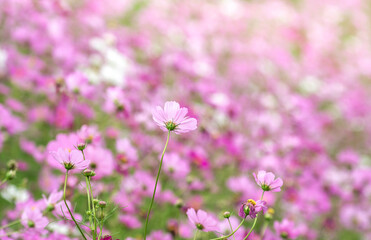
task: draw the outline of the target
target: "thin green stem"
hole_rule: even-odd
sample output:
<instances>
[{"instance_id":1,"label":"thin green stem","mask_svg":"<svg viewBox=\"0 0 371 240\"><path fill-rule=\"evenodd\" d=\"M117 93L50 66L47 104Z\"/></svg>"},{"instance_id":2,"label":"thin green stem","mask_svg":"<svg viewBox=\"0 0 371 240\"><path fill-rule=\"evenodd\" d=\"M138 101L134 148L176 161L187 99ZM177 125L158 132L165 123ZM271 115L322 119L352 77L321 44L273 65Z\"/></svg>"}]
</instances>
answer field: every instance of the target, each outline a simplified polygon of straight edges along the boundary
<instances>
[{"instance_id":1,"label":"thin green stem","mask_svg":"<svg viewBox=\"0 0 371 240\"><path fill-rule=\"evenodd\" d=\"M66 172L64 185L63 198L65 204L69 212L71 217L81 234L84 239L87 240L87 239L84 234L82 230L76 221L66 201L66 190L68 175L68 169Z\"/></svg>"},{"instance_id":2,"label":"thin green stem","mask_svg":"<svg viewBox=\"0 0 371 240\"><path fill-rule=\"evenodd\" d=\"M149 218L150 214L153 204L157 187L158 182L162 166L163 160L164 155L169 141L170 135L170 131L168 131L168 134L165 146L163 150L159 167L157 175L154 189L153 194L148 211L145 224L144 235L144 240L146 240L147 231Z\"/></svg>"},{"instance_id":3,"label":"thin green stem","mask_svg":"<svg viewBox=\"0 0 371 240\"><path fill-rule=\"evenodd\" d=\"M9 223L5 225L0 227L0 229L3 229L14 225L20 223L20 220L16 220L14 221Z\"/></svg>"},{"instance_id":4,"label":"thin green stem","mask_svg":"<svg viewBox=\"0 0 371 240\"><path fill-rule=\"evenodd\" d=\"M197 239L198 229L196 229L196 234L195 232L194 239L192 240L196 240Z\"/></svg>"},{"instance_id":5,"label":"thin green stem","mask_svg":"<svg viewBox=\"0 0 371 240\"><path fill-rule=\"evenodd\" d=\"M228 235L216 238L210 239L213 240L218 240L225 239L235 234L236 231L241 227L245 220L245 218L243 218L243 219L239 225L233 232Z\"/></svg>"},{"instance_id":6,"label":"thin green stem","mask_svg":"<svg viewBox=\"0 0 371 240\"><path fill-rule=\"evenodd\" d=\"M257 215L249 232L245 238L242 240L246 240L252 232L256 224L258 217L258 215ZM260 200L262 200L265 192L264 190L263 192Z\"/></svg>"},{"instance_id":7,"label":"thin green stem","mask_svg":"<svg viewBox=\"0 0 371 240\"><path fill-rule=\"evenodd\" d=\"M94 200L91 184L90 178L89 177L88 182L90 191L90 195L92 200L92 212L93 216L94 228L93 235L96 236L97 230L96 214L95 209L95 205L93 200Z\"/></svg>"},{"instance_id":8,"label":"thin green stem","mask_svg":"<svg viewBox=\"0 0 371 240\"><path fill-rule=\"evenodd\" d=\"M256 217L251 228L249 232L245 238L242 240L246 240L252 232L256 224L258 217L257 215Z\"/></svg>"},{"instance_id":9,"label":"thin green stem","mask_svg":"<svg viewBox=\"0 0 371 240\"><path fill-rule=\"evenodd\" d=\"M92 203L90 197L90 191L89 182L89 178L90 177L86 176L86 186L88 202L88 208L90 215L89 213L89 218L90 228L92 232L93 238L94 239L96 239L96 234L94 230L94 222L92 216L93 212L92 214L91 207Z\"/></svg>"},{"instance_id":10,"label":"thin green stem","mask_svg":"<svg viewBox=\"0 0 371 240\"><path fill-rule=\"evenodd\" d=\"M265 232L268 226L268 223L266 222L264 222L264 224L262 228L262 230L260 234L260 239L262 240L265 234Z\"/></svg>"},{"instance_id":11,"label":"thin green stem","mask_svg":"<svg viewBox=\"0 0 371 240\"><path fill-rule=\"evenodd\" d=\"M232 232L233 232L233 228L229 218L226 219L228 220L231 231ZM233 239L235 240L235 235L233 235Z\"/></svg>"}]
</instances>

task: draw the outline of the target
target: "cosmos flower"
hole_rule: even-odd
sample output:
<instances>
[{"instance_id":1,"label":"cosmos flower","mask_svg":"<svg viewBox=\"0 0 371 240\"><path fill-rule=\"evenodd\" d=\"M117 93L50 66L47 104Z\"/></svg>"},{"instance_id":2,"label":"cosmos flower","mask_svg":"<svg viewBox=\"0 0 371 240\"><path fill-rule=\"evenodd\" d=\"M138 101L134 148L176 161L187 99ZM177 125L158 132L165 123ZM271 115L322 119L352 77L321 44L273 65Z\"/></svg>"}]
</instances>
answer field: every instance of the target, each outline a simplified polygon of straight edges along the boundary
<instances>
[{"instance_id":1,"label":"cosmos flower","mask_svg":"<svg viewBox=\"0 0 371 240\"><path fill-rule=\"evenodd\" d=\"M196 211L192 208L191 208L187 210L187 215L190 222L200 230L206 232L213 231L217 231L218 229L218 224L216 220L210 216L204 211L202 210L198 210L196 214Z\"/></svg>"},{"instance_id":2,"label":"cosmos flower","mask_svg":"<svg viewBox=\"0 0 371 240\"><path fill-rule=\"evenodd\" d=\"M80 151L59 148L57 151L53 151L49 153L54 157L55 160L64 166L66 170L79 169L84 169L88 167L90 163L90 161L88 160L84 160L82 155Z\"/></svg>"},{"instance_id":3,"label":"cosmos flower","mask_svg":"<svg viewBox=\"0 0 371 240\"><path fill-rule=\"evenodd\" d=\"M28 207L30 208L26 208L21 217L21 222L25 228L32 228L41 230L45 228L49 222L47 218L43 216L43 215L39 209L35 207Z\"/></svg>"},{"instance_id":4,"label":"cosmos flower","mask_svg":"<svg viewBox=\"0 0 371 240\"><path fill-rule=\"evenodd\" d=\"M282 187L283 183L282 179L280 178L275 179L275 175L271 172L261 171L259 171L257 176L254 172L253 174L256 182L262 189L264 191L280 192Z\"/></svg>"},{"instance_id":5,"label":"cosmos flower","mask_svg":"<svg viewBox=\"0 0 371 240\"><path fill-rule=\"evenodd\" d=\"M281 222L276 221L274 224L274 228L279 236L284 239L293 239L297 238L300 234L300 233L299 229L295 227L294 223L286 219L285 219Z\"/></svg>"},{"instance_id":6,"label":"cosmos flower","mask_svg":"<svg viewBox=\"0 0 371 240\"><path fill-rule=\"evenodd\" d=\"M197 129L197 121L195 118L191 118L187 117L188 109L183 107L181 109L178 103L174 101L170 101L165 103L164 110L159 105L152 113L153 119L160 128L164 131L173 131L177 134L181 133L185 133Z\"/></svg>"},{"instance_id":7,"label":"cosmos flower","mask_svg":"<svg viewBox=\"0 0 371 240\"><path fill-rule=\"evenodd\" d=\"M244 218L248 215L249 216L253 219L254 218L256 218L256 216L261 210L264 214L268 208L266 205L266 202L261 200L255 201L251 199L248 199L246 203L242 204L241 208L240 206L239 215L240 217Z\"/></svg>"}]
</instances>

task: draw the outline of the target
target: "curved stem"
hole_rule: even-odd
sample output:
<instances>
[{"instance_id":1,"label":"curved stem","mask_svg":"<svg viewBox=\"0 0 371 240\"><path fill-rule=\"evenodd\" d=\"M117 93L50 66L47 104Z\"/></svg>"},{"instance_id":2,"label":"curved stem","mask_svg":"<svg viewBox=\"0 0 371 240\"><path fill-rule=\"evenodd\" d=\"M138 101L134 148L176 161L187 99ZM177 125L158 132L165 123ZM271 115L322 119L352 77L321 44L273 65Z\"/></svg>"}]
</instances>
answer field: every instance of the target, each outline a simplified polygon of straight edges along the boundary
<instances>
[{"instance_id":1,"label":"curved stem","mask_svg":"<svg viewBox=\"0 0 371 240\"><path fill-rule=\"evenodd\" d=\"M66 172L65 179L63 195L63 200L69 212L71 217L81 234L84 239L87 240L87 239L84 234L82 230L76 221L66 201L66 190L68 175L68 169Z\"/></svg>"},{"instance_id":2,"label":"curved stem","mask_svg":"<svg viewBox=\"0 0 371 240\"><path fill-rule=\"evenodd\" d=\"M162 166L163 160L164 155L169 141L170 135L170 131L168 131L168 134L165 146L163 150L159 167L157 175L154 189L153 194L148 211L145 224L144 235L144 240L146 240L146 238L148 223L150 214L153 204L157 187L158 182Z\"/></svg>"},{"instance_id":3,"label":"curved stem","mask_svg":"<svg viewBox=\"0 0 371 240\"><path fill-rule=\"evenodd\" d=\"M241 227L245 220L245 217L241 222L239 226L231 233L228 235L216 238L210 239L213 240L218 240L225 239L233 235L234 235L235 232Z\"/></svg>"},{"instance_id":4,"label":"curved stem","mask_svg":"<svg viewBox=\"0 0 371 240\"><path fill-rule=\"evenodd\" d=\"M256 217L251 228L249 232L245 238L242 240L246 240L252 232L256 224L258 217L257 215Z\"/></svg>"},{"instance_id":5,"label":"curved stem","mask_svg":"<svg viewBox=\"0 0 371 240\"><path fill-rule=\"evenodd\" d=\"M14 221L9 223L5 225L0 227L0 229L3 229L14 225L20 223L20 220L16 220Z\"/></svg>"},{"instance_id":6,"label":"curved stem","mask_svg":"<svg viewBox=\"0 0 371 240\"><path fill-rule=\"evenodd\" d=\"M233 232L233 228L229 218L226 220L228 220L231 231ZM235 235L233 235L233 239L235 240Z\"/></svg>"}]
</instances>

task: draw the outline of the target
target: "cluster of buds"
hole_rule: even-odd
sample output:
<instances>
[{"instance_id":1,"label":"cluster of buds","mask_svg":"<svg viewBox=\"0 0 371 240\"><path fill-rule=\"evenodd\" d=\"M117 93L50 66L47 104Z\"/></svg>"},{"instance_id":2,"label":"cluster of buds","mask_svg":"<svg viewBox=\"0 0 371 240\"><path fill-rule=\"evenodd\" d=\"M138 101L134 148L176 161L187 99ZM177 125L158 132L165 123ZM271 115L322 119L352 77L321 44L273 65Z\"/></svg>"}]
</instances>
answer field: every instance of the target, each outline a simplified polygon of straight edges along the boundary
<instances>
[{"instance_id":1,"label":"cluster of buds","mask_svg":"<svg viewBox=\"0 0 371 240\"><path fill-rule=\"evenodd\" d=\"M15 178L18 166L17 162L14 160L10 160L7 164L7 171L5 175L5 181L13 180Z\"/></svg>"}]
</instances>

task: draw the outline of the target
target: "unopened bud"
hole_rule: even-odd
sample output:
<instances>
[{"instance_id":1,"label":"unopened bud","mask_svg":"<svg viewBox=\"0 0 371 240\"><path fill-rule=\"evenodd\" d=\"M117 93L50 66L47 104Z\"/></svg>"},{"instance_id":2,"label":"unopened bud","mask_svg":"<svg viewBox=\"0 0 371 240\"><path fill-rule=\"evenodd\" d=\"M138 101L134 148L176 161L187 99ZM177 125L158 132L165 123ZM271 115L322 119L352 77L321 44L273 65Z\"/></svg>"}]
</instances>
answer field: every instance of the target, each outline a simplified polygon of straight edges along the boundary
<instances>
[{"instance_id":1,"label":"unopened bud","mask_svg":"<svg viewBox=\"0 0 371 240\"><path fill-rule=\"evenodd\" d=\"M14 170L9 170L6 174L5 176L6 180L13 180L14 179L16 175L16 171Z\"/></svg>"},{"instance_id":2,"label":"unopened bud","mask_svg":"<svg viewBox=\"0 0 371 240\"><path fill-rule=\"evenodd\" d=\"M105 208L107 204L105 201L99 201L99 205L101 208Z\"/></svg>"},{"instance_id":3,"label":"unopened bud","mask_svg":"<svg viewBox=\"0 0 371 240\"><path fill-rule=\"evenodd\" d=\"M227 211L223 213L223 217L225 218L229 218L231 215L232 214L228 211Z\"/></svg>"},{"instance_id":4,"label":"unopened bud","mask_svg":"<svg viewBox=\"0 0 371 240\"><path fill-rule=\"evenodd\" d=\"M182 199L177 199L175 203L175 206L178 208L182 208L184 205L184 203Z\"/></svg>"},{"instance_id":5,"label":"unopened bud","mask_svg":"<svg viewBox=\"0 0 371 240\"><path fill-rule=\"evenodd\" d=\"M250 211L250 209L248 205L244 205L243 210L246 215L249 215Z\"/></svg>"},{"instance_id":6,"label":"unopened bud","mask_svg":"<svg viewBox=\"0 0 371 240\"><path fill-rule=\"evenodd\" d=\"M81 151L83 151L86 147L86 143L80 143L77 145L77 149Z\"/></svg>"},{"instance_id":7,"label":"unopened bud","mask_svg":"<svg viewBox=\"0 0 371 240\"><path fill-rule=\"evenodd\" d=\"M17 162L14 160L10 160L9 162L8 160L7 166L8 170L17 170L18 166Z\"/></svg>"},{"instance_id":8,"label":"unopened bud","mask_svg":"<svg viewBox=\"0 0 371 240\"><path fill-rule=\"evenodd\" d=\"M94 171L89 169L85 169L83 172L83 175L87 177L91 177L95 176L95 172Z\"/></svg>"}]
</instances>

